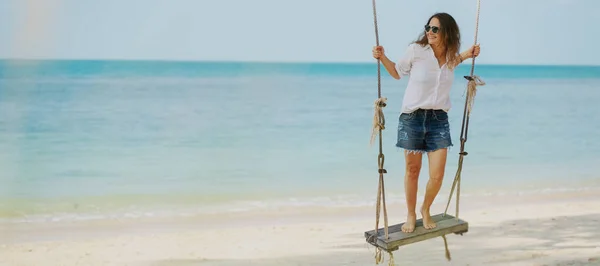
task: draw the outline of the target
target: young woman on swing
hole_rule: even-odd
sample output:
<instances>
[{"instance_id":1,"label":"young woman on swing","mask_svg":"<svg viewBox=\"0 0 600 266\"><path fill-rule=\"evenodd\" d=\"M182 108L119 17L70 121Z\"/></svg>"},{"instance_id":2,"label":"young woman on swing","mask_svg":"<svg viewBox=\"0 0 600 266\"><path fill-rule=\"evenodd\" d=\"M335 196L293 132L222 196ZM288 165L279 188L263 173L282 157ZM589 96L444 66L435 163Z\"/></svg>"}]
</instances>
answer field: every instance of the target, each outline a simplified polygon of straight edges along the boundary
<instances>
[{"instance_id":1,"label":"young woman on swing","mask_svg":"<svg viewBox=\"0 0 600 266\"><path fill-rule=\"evenodd\" d=\"M451 139L447 113L451 107L449 94L454 78L454 68L466 59L478 56L480 52L479 45L475 45L460 53L460 32L457 24L453 17L446 13L437 13L430 17L420 38L408 46L403 56L395 63L386 57L383 46L374 46L373 51L373 57L380 60L389 74L395 79L399 79L404 76L409 76L408 84L404 95L398 129L397 142L396 146L404 149L406 165L405 182L406 201L408 212L406 221L402 227L403 232L409 233L414 231L416 220L416 200L419 176L422 163L422 154L427 152L429 164L429 178L423 203L420 210L423 220L423 228L430 229L437 227L430 215L430 208L441 187L445 171L447 152L447 148L453 145Z\"/></svg>"}]
</instances>

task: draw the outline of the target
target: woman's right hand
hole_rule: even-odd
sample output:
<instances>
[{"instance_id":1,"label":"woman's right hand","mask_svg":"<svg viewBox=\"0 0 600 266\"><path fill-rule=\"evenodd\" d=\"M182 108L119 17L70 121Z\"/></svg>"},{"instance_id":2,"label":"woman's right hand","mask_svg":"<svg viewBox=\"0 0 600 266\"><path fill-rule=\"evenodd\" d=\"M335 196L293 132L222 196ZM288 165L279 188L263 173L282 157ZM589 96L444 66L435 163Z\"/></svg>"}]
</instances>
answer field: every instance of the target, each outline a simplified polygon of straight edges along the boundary
<instances>
[{"instance_id":1,"label":"woman's right hand","mask_svg":"<svg viewBox=\"0 0 600 266\"><path fill-rule=\"evenodd\" d=\"M384 50L383 46L374 46L373 49L373 57L376 59L381 59L384 55Z\"/></svg>"}]
</instances>

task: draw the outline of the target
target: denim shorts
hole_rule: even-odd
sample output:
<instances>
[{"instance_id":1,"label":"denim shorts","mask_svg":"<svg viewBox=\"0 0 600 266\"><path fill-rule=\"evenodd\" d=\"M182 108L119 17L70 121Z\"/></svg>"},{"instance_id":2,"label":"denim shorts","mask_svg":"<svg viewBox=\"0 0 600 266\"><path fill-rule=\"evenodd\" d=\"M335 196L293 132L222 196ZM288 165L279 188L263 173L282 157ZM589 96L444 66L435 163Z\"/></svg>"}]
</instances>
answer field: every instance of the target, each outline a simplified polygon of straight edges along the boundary
<instances>
[{"instance_id":1,"label":"denim shorts","mask_svg":"<svg viewBox=\"0 0 600 266\"><path fill-rule=\"evenodd\" d=\"M397 141L396 146L410 152L422 153L435 151L439 149L451 147L452 143L447 111L439 110L431 110L419 109L410 113L402 113L399 118Z\"/></svg>"}]
</instances>

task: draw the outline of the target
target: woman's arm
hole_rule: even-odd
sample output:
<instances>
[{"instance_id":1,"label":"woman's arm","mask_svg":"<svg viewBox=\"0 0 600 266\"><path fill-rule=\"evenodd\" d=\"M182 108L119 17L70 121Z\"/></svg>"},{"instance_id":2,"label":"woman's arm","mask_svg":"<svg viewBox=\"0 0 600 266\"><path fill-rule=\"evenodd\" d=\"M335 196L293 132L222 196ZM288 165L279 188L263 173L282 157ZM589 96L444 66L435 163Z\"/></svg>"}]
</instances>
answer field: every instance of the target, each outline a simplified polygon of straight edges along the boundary
<instances>
[{"instance_id":1,"label":"woman's arm","mask_svg":"<svg viewBox=\"0 0 600 266\"><path fill-rule=\"evenodd\" d=\"M385 55L384 50L382 46L375 46L373 50L373 57L377 59L380 59L382 64L384 65L384 67L391 76L395 79L400 79L400 76L396 69L395 64L394 62L393 62Z\"/></svg>"},{"instance_id":2,"label":"woman's arm","mask_svg":"<svg viewBox=\"0 0 600 266\"><path fill-rule=\"evenodd\" d=\"M393 61L391 61L385 54L381 57L380 58L382 63L389 74L395 79L400 79L400 77L396 69L395 64Z\"/></svg>"}]
</instances>

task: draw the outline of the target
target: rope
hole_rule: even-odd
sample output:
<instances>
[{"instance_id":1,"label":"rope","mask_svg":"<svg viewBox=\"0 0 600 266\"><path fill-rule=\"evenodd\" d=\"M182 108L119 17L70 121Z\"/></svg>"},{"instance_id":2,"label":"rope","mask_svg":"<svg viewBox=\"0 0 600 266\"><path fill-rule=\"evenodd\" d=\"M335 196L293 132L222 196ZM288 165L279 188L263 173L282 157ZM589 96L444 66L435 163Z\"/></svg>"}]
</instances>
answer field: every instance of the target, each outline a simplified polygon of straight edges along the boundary
<instances>
[{"instance_id":1,"label":"rope","mask_svg":"<svg viewBox=\"0 0 600 266\"><path fill-rule=\"evenodd\" d=\"M373 120L373 128L371 138L371 145L372 145L374 141L378 131L381 131L385 129L385 119L383 111L383 107L387 106L386 105L387 98L379 98L375 101L374 105L375 113Z\"/></svg>"},{"instance_id":2,"label":"rope","mask_svg":"<svg viewBox=\"0 0 600 266\"><path fill-rule=\"evenodd\" d=\"M376 251L375 259L376 265L377 265L384 262L383 256L382 249L378 248ZM389 262L389 266L394 266L395 264L393 253L390 251L385 251L389 254L390 258L388 264Z\"/></svg>"},{"instance_id":3,"label":"rope","mask_svg":"<svg viewBox=\"0 0 600 266\"><path fill-rule=\"evenodd\" d=\"M451 259L451 257L447 242L446 236L444 235L442 235L443 241L444 239L445 252L445 256L448 261L452 260Z\"/></svg>"},{"instance_id":4,"label":"rope","mask_svg":"<svg viewBox=\"0 0 600 266\"><path fill-rule=\"evenodd\" d=\"M375 102L375 112L373 120L373 129L371 137L371 145L373 142L377 132L379 136L378 173L379 173L379 182L377 195L375 232L373 236L374 239L369 239L372 243L376 244L379 233L379 228L380 210L383 206L384 218L384 228L385 238L389 239L388 224L388 218L385 197L384 174L388 172L384 167L385 158L382 149L382 132L385 128L385 120L383 112L383 109L386 105L387 98L382 98L381 93L381 60L377 59L377 84L378 90L377 99ZM375 33L376 45L379 46L379 37L377 21L376 1L372 0ZM377 247L375 258L377 264L383 262L382 249ZM392 253L388 251L390 258L389 264L393 266L393 257Z\"/></svg>"},{"instance_id":5,"label":"rope","mask_svg":"<svg viewBox=\"0 0 600 266\"><path fill-rule=\"evenodd\" d=\"M470 76L463 77L468 80L467 89L467 95L465 101L462 123L460 142L460 147L458 167L451 189L444 215L447 213L455 188L457 193L456 204L456 219L459 219L459 211L460 189L461 175L464 156L469 155L464 149L467 138L470 114L472 110L472 107L477 90L477 86L482 86L486 83L478 76L474 75L475 57L473 57L470 72ZM476 22L474 40L474 44L477 44L479 22L480 6L480 0L478 0L477 3Z\"/></svg>"}]
</instances>

